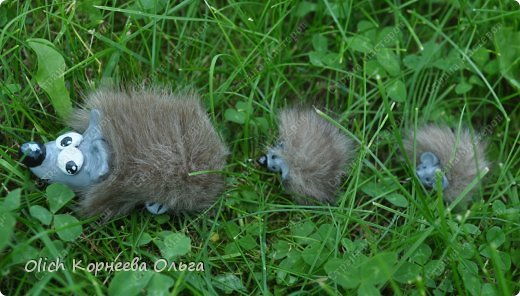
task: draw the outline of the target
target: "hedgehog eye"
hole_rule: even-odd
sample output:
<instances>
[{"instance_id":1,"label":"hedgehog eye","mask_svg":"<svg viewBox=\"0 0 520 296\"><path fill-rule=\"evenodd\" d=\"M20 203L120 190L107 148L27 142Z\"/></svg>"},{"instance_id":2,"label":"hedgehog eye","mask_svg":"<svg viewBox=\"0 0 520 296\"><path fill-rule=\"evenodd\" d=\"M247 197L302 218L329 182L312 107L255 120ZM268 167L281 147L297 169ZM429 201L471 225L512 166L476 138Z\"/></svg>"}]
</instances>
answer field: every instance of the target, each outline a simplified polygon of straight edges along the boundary
<instances>
[{"instance_id":1,"label":"hedgehog eye","mask_svg":"<svg viewBox=\"0 0 520 296\"><path fill-rule=\"evenodd\" d=\"M69 146L73 147L77 147L82 142L83 138L84 137L80 134L75 132L69 132L59 136L56 140L56 145L60 150L65 148Z\"/></svg>"},{"instance_id":2,"label":"hedgehog eye","mask_svg":"<svg viewBox=\"0 0 520 296\"><path fill-rule=\"evenodd\" d=\"M68 175L74 175L78 173L82 166L84 161L84 157L82 153L79 149L73 147L69 147L62 150L59 154L57 160L57 164L59 169L64 173Z\"/></svg>"}]
</instances>

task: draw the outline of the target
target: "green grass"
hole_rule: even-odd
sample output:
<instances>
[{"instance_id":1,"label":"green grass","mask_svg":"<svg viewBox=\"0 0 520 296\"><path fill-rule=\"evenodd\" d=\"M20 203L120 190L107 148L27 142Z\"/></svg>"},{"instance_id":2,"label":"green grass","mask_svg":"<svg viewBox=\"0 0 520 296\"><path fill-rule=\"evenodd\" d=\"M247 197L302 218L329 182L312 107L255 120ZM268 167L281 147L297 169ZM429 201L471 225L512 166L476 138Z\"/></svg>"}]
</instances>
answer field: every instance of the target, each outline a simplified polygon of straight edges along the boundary
<instances>
[{"instance_id":1,"label":"green grass","mask_svg":"<svg viewBox=\"0 0 520 296\"><path fill-rule=\"evenodd\" d=\"M0 5L0 141L0 195L2 199L0 238L0 292L9 295L39 294L118 295L152 294L156 291L174 295L252 294L295 295L445 295L514 295L520 291L520 205L518 191L519 170L520 6L514 1L347 1L343 2L263 1L128 1L7 1ZM53 67L38 63L37 55L27 41L33 37L50 41L66 64L64 80L74 106L82 103L83 94L100 85L114 83L164 84L174 89L193 88L201 94L210 116L232 151L225 172L229 187L212 209L216 215L153 216L140 209L127 216L102 223L103 217L81 219L74 211L77 202L64 187L48 187L36 181L29 171L18 163L17 150L20 144L31 139L51 140L65 130L51 101L65 92L49 93L37 75L38 67ZM295 206L275 175L265 172L253 162L277 139L276 113L283 107L300 104L313 105L359 144L357 156L338 194L338 206ZM449 211L440 194L424 192L412 177L413 171L401 157L403 132L427 122L446 123L454 127L469 126L489 144L489 156L493 164L467 211ZM204 262L204 271L123 272L72 270L73 260L89 263L133 260L138 257L150 267L164 255L172 256L176 262ZM61 258L67 269L57 272L25 273L25 262L38 257ZM62 205L56 201L58 195L67 197Z\"/></svg>"}]
</instances>

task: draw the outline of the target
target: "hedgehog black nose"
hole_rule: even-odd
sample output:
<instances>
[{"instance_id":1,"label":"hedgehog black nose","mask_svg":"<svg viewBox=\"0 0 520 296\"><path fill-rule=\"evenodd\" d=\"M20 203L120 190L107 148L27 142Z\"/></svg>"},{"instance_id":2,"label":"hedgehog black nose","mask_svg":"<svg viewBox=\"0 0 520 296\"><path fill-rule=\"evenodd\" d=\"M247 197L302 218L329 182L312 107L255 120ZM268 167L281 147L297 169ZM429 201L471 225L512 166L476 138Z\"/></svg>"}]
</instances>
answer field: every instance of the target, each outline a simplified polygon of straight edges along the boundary
<instances>
[{"instance_id":1,"label":"hedgehog black nose","mask_svg":"<svg viewBox=\"0 0 520 296\"><path fill-rule=\"evenodd\" d=\"M264 155L260 157L257 161L258 164L264 167L267 167L267 157L268 156Z\"/></svg>"},{"instance_id":2,"label":"hedgehog black nose","mask_svg":"<svg viewBox=\"0 0 520 296\"><path fill-rule=\"evenodd\" d=\"M23 164L29 167L36 167L42 164L45 158L46 154L46 150L45 146L39 143L35 142L29 142L22 144L19 150L19 155Z\"/></svg>"}]
</instances>

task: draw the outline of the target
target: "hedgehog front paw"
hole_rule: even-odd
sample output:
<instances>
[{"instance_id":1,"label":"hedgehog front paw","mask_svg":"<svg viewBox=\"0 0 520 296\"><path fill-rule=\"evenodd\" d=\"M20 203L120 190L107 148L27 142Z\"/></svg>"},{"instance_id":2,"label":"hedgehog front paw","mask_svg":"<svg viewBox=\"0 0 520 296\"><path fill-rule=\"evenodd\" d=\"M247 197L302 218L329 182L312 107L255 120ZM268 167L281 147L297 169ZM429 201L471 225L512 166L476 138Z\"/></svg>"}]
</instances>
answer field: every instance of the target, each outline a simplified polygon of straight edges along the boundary
<instances>
[{"instance_id":1,"label":"hedgehog front paw","mask_svg":"<svg viewBox=\"0 0 520 296\"><path fill-rule=\"evenodd\" d=\"M168 207L165 206L159 203L153 202L146 202L145 206L148 211L153 214L158 215L162 214L168 211L169 210Z\"/></svg>"}]
</instances>

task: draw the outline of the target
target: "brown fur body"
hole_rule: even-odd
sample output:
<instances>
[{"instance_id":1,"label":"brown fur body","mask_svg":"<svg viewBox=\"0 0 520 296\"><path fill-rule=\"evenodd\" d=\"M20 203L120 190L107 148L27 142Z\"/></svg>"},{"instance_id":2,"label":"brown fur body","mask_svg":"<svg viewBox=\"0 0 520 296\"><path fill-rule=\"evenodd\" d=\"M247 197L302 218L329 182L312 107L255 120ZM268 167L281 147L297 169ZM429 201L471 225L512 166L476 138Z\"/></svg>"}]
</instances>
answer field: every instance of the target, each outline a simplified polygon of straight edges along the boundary
<instances>
[{"instance_id":1,"label":"brown fur body","mask_svg":"<svg viewBox=\"0 0 520 296\"><path fill-rule=\"evenodd\" d=\"M295 201L301 204L309 204L313 202L306 197L312 197L323 203L335 203L335 194L343 179L347 164L353 157L353 143L339 129L310 109L288 109L281 112L279 116L279 128L280 132L279 141L284 147L276 147L272 150L284 159L289 168L288 179L284 180L284 185L288 192L293 193Z\"/></svg>"},{"instance_id":2,"label":"brown fur body","mask_svg":"<svg viewBox=\"0 0 520 296\"><path fill-rule=\"evenodd\" d=\"M438 126L430 124L418 129L415 136L416 144L416 151L415 158L418 165L420 162L419 157L424 152L429 151L434 153L439 159L441 164L442 170L449 182L449 186L444 191L444 197L447 202L451 202L456 199L469 184L482 172L490 165L485 157L485 151L487 144L483 141L477 142L472 140L472 136L467 128L460 131L459 135L446 126ZM414 133L411 131L403 143L410 161L414 159L413 148L414 150ZM464 200L464 204L471 199L471 191Z\"/></svg>"},{"instance_id":3,"label":"brown fur body","mask_svg":"<svg viewBox=\"0 0 520 296\"><path fill-rule=\"evenodd\" d=\"M228 151L211 124L197 97L193 95L177 96L162 90L147 90L139 89L126 91L110 90L99 90L87 97L86 108L76 110L69 121L70 126L81 132L88 126L89 110L95 108L102 112L101 130L111 149L111 170L106 179L82 192L81 211L87 215L102 214L109 217L128 213L137 205L147 202L158 202L168 207L173 211L199 211L208 208L225 188L224 176L219 173L206 173L189 176L189 173L206 170L223 170Z\"/></svg>"}]
</instances>

